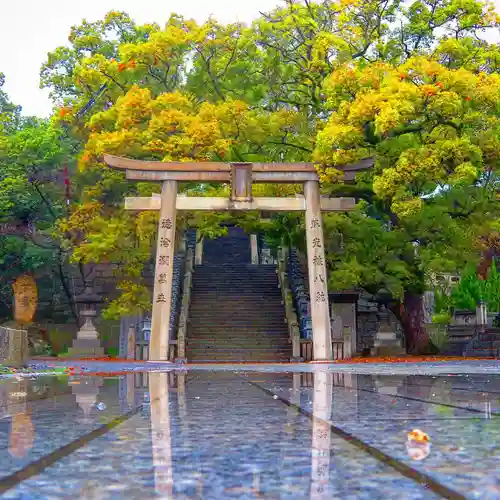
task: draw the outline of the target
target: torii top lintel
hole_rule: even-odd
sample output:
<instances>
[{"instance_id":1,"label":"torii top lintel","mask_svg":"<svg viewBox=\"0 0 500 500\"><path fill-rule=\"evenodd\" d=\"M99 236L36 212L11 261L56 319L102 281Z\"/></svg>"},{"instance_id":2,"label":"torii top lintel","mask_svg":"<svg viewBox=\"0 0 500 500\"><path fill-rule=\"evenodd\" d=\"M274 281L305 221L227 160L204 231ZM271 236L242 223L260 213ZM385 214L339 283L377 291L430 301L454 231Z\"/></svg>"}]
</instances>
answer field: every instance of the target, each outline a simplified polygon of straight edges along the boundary
<instances>
[{"instance_id":1,"label":"torii top lintel","mask_svg":"<svg viewBox=\"0 0 500 500\"><path fill-rule=\"evenodd\" d=\"M132 180L157 181L172 180L194 182L231 182L237 171L241 173L245 170L251 173L251 182L270 183L300 183L308 181L318 181L319 179L314 163L233 163L211 162L166 162L143 160L137 160L105 154L103 160L110 167L126 171L127 179ZM374 165L374 158L367 158L355 163L334 168L344 171L344 181L353 181L356 172L367 170Z\"/></svg>"}]
</instances>

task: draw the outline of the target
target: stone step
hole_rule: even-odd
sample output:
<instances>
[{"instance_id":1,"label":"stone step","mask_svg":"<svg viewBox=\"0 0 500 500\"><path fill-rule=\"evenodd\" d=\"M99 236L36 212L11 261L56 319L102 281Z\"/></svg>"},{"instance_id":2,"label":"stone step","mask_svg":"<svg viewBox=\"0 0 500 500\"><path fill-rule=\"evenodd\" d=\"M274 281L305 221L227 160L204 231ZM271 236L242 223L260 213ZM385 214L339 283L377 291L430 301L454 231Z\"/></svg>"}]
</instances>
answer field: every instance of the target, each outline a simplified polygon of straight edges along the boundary
<instances>
[{"instance_id":1,"label":"stone step","mask_svg":"<svg viewBox=\"0 0 500 500\"><path fill-rule=\"evenodd\" d=\"M192 295L192 305L194 309L199 306L208 310L213 307L235 310L243 311L253 307L259 307L259 311L265 312L266 310L275 311L279 308L284 311L283 305L281 303L281 297L271 296L267 296L261 299L257 299L253 297L243 296L239 300L235 299L226 299L223 295L215 295L210 296L204 296Z\"/></svg>"},{"instance_id":2,"label":"stone step","mask_svg":"<svg viewBox=\"0 0 500 500\"><path fill-rule=\"evenodd\" d=\"M198 295L206 296L211 294L218 293L228 295L229 299L237 300L239 296L235 296L236 292L240 296L244 294L245 298L248 294L248 297L254 299L262 296L262 294L269 295L276 297L281 297L281 290L273 285L265 286L256 285L254 286L249 285L238 287L234 283L222 284L218 283L205 286L199 286L195 283L193 283L192 294L193 296Z\"/></svg>"},{"instance_id":3,"label":"stone step","mask_svg":"<svg viewBox=\"0 0 500 500\"><path fill-rule=\"evenodd\" d=\"M263 281L250 278L243 280L237 276L233 278L226 278L222 279L218 278L210 278L206 280L193 280L193 286L197 286L198 288L203 289L219 286L240 288L244 288L250 290L266 289L269 288L279 290L277 278L276 280Z\"/></svg>"},{"instance_id":4,"label":"stone step","mask_svg":"<svg viewBox=\"0 0 500 500\"><path fill-rule=\"evenodd\" d=\"M221 344L191 345L189 342L188 345L191 352L202 351L206 350L215 351L227 352L238 351L244 351L267 352L278 351L289 352L289 345L268 346L256 345L249 346L243 345L227 345Z\"/></svg>"},{"instance_id":5,"label":"stone step","mask_svg":"<svg viewBox=\"0 0 500 500\"><path fill-rule=\"evenodd\" d=\"M231 352L235 350L257 351L282 352L288 353L290 349L288 345L272 345L268 346L262 345L246 345L235 343L227 346L223 345L215 344L194 344L190 342L187 344L190 353L207 350L214 351L226 351Z\"/></svg>"},{"instance_id":6,"label":"stone step","mask_svg":"<svg viewBox=\"0 0 500 500\"><path fill-rule=\"evenodd\" d=\"M225 358L221 357L217 358L197 357L189 357L187 358L190 363L203 364L208 364L206 365L223 363L224 364L235 364L239 363L256 364L262 363L263 364L288 363L290 361L290 357L275 357L277 356L261 358L243 357L236 358L232 356Z\"/></svg>"},{"instance_id":7,"label":"stone step","mask_svg":"<svg viewBox=\"0 0 500 500\"><path fill-rule=\"evenodd\" d=\"M190 308L190 317L221 318L227 319L227 321L232 322L239 319L241 321L254 318L266 321L271 319L267 317L271 313L275 314L280 313L279 319L284 321L285 315L282 308L271 309L267 307L264 311L262 308L258 308L258 304L255 304L261 317L257 317L250 311L251 307L244 307L232 308L228 305L224 303L224 307L228 312L220 311L214 312L214 309L222 307L221 306L220 302L212 304L212 308L205 305L195 305ZM272 318L276 320L279 318Z\"/></svg>"},{"instance_id":8,"label":"stone step","mask_svg":"<svg viewBox=\"0 0 500 500\"><path fill-rule=\"evenodd\" d=\"M221 331L231 327L240 330L242 329L247 330L251 330L257 328L261 329L266 329L270 331L277 330L284 330L287 326L284 320L280 321L266 322L264 320L260 321L254 318L250 318L244 321L234 322L229 321L221 316L219 315L220 321L214 321L214 317L203 317L201 318L192 316L189 320L189 325L192 329L196 327L200 329Z\"/></svg>"},{"instance_id":9,"label":"stone step","mask_svg":"<svg viewBox=\"0 0 500 500\"><path fill-rule=\"evenodd\" d=\"M240 335L231 335L227 332L221 331L211 331L207 332L195 331L188 337L188 341L212 342L229 343L233 341L243 343L268 343L272 341L268 338L273 338L275 343L288 343L289 336L287 332L283 332L269 333L269 331L263 330L254 330L250 331L236 332Z\"/></svg>"},{"instance_id":10,"label":"stone step","mask_svg":"<svg viewBox=\"0 0 500 500\"><path fill-rule=\"evenodd\" d=\"M500 342L485 342L474 340L472 342L472 349L494 349L492 350L500 349Z\"/></svg>"},{"instance_id":11,"label":"stone step","mask_svg":"<svg viewBox=\"0 0 500 500\"><path fill-rule=\"evenodd\" d=\"M270 332L270 334L277 334L288 331L288 326L284 323L270 323L272 324L253 322L250 325L248 322L236 324L227 323L219 324L210 322L208 319L204 321L199 321L194 318L190 318L189 325L190 332L202 334L205 333L216 332L222 334L225 332L228 334L239 335L239 336L254 332L259 332L259 334L263 332Z\"/></svg>"},{"instance_id":12,"label":"stone step","mask_svg":"<svg viewBox=\"0 0 500 500\"><path fill-rule=\"evenodd\" d=\"M231 337L214 335L209 337L203 337L195 336L187 338L187 343L190 345L213 345L230 346L234 345L247 346L261 346L265 347L278 346L289 346L290 344L288 336L282 335L276 335L273 339L269 339L264 333L260 338L252 337Z\"/></svg>"},{"instance_id":13,"label":"stone step","mask_svg":"<svg viewBox=\"0 0 500 500\"><path fill-rule=\"evenodd\" d=\"M500 342L500 334L492 333L487 333L483 334L479 334L478 336L478 340L488 342Z\"/></svg>"},{"instance_id":14,"label":"stone step","mask_svg":"<svg viewBox=\"0 0 500 500\"><path fill-rule=\"evenodd\" d=\"M264 298L256 297L250 297L247 295L242 295L239 300L234 298L225 297L222 295L213 294L208 296L200 296L196 294L192 294L192 303L193 307L203 306L207 309L214 306L227 308L243 310L247 309L250 307L260 307L259 311L270 309L268 310L275 311L279 306L284 310L281 303L281 297L268 295Z\"/></svg>"},{"instance_id":15,"label":"stone step","mask_svg":"<svg viewBox=\"0 0 500 500\"><path fill-rule=\"evenodd\" d=\"M214 331L216 330L205 332L199 331L191 331L192 335L188 337L188 341L197 340L207 342L216 342L227 343L233 341L249 343L254 343L262 339L274 338L276 342L287 343L289 337L287 332L279 332L271 333L267 330L257 330L234 332ZM268 339L262 342L269 342Z\"/></svg>"},{"instance_id":16,"label":"stone step","mask_svg":"<svg viewBox=\"0 0 500 500\"><path fill-rule=\"evenodd\" d=\"M188 356L190 357L223 358L236 357L234 358L243 357L262 358L265 357L289 357L289 350L283 350L281 351L277 350L239 349L222 349L214 348L212 349L190 349Z\"/></svg>"},{"instance_id":17,"label":"stone step","mask_svg":"<svg viewBox=\"0 0 500 500\"><path fill-rule=\"evenodd\" d=\"M468 350L464 351L464 356L469 357L491 357L496 358L500 357L500 351L497 349L466 349Z\"/></svg>"},{"instance_id":18,"label":"stone step","mask_svg":"<svg viewBox=\"0 0 500 500\"><path fill-rule=\"evenodd\" d=\"M277 324L275 325L285 324L285 316L282 309L277 309L273 310L269 309L263 310L259 309L258 312L259 316L252 315L248 308L234 309L228 309L226 313L219 311L216 313L212 314L210 308L195 308L190 309L190 315L189 320L192 324L196 324L196 320L206 322L213 324L217 324L219 321L223 321L227 325L243 323L249 321L253 321L264 324ZM221 306L214 304L214 308Z\"/></svg>"},{"instance_id":19,"label":"stone step","mask_svg":"<svg viewBox=\"0 0 500 500\"><path fill-rule=\"evenodd\" d=\"M273 282L268 284L261 284L257 283L251 284L239 284L235 282L237 280L231 280L226 283L220 282L212 282L204 284L197 283L195 280L193 283L193 289L194 293L203 292L213 292L218 290L230 292L231 291L242 291L248 293L272 293L281 295L281 292L277 285Z\"/></svg>"},{"instance_id":20,"label":"stone step","mask_svg":"<svg viewBox=\"0 0 500 500\"><path fill-rule=\"evenodd\" d=\"M229 228L227 236L204 242L203 264L195 267L193 278L192 299L189 314L187 341L187 356L189 360L234 362L243 361L287 361L291 355L291 346L288 339L288 328L285 322L285 313L278 284L278 278L275 265L251 265L250 260L250 237L238 228Z\"/></svg>"},{"instance_id":21,"label":"stone step","mask_svg":"<svg viewBox=\"0 0 500 500\"><path fill-rule=\"evenodd\" d=\"M234 302L237 302L242 299L248 299L253 301L261 299L269 296L281 299L281 293L278 288L274 289L272 287L256 288L249 289L247 288L239 288L232 286L213 286L205 288L195 288L197 284L194 284L193 288L192 297L199 296L205 299L212 297L216 295L221 295Z\"/></svg>"}]
</instances>

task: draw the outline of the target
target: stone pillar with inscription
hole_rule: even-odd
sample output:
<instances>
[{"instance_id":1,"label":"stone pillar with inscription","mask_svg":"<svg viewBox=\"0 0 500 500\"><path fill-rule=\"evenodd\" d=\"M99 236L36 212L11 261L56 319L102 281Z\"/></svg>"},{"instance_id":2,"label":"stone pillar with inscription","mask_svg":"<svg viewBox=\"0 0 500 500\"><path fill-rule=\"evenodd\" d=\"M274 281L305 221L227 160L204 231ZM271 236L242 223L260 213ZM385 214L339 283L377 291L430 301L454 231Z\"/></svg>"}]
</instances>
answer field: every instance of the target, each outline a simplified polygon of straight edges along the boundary
<instances>
[{"instance_id":1,"label":"stone pillar with inscription","mask_svg":"<svg viewBox=\"0 0 500 500\"><path fill-rule=\"evenodd\" d=\"M256 234L251 234L250 237L251 257L251 264L256 265L260 264L259 263L258 241Z\"/></svg>"},{"instance_id":2,"label":"stone pillar with inscription","mask_svg":"<svg viewBox=\"0 0 500 500\"><path fill-rule=\"evenodd\" d=\"M311 313L313 332L313 361L325 361L332 360L332 347L331 330L328 297L326 268L320 199L319 182L315 181L305 181L304 186L304 193L306 205L306 215L305 213L309 280Z\"/></svg>"},{"instance_id":3,"label":"stone pillar with inscription","mask_svg":"<svg viewBox=\"0 0 500 500\"><path fill-rule=\"evenodd\" d=\"M136 349L136 329L135 325L131 324L127 333L127 356L126 356L128 360L133 360L135 359Z\"/></svg>"},{"instance_id":4,"label":"stone pillar with inscription","mask_svg":"<svg viewBox=\"0 0 500 500\"><path fill-rule=\"evenodd\" d=\"M175 238L176 214L177 181L162 181L161 205L158 229L155 275L152 312L152 325L150 341L149 360L160 361L168 361L171 305Z\"/></svg>"},{"instance_id":5,"label":"stone pillar with inscription","mask_svg":"<svg viewBox=\"0 0 500 500\"><path fill-rule=\"evenodd\" d=\"M203 256L204 238L197 229L196 234L195 255L195 265L202 265L203 260Z\"/></svg>"}]
</instances>

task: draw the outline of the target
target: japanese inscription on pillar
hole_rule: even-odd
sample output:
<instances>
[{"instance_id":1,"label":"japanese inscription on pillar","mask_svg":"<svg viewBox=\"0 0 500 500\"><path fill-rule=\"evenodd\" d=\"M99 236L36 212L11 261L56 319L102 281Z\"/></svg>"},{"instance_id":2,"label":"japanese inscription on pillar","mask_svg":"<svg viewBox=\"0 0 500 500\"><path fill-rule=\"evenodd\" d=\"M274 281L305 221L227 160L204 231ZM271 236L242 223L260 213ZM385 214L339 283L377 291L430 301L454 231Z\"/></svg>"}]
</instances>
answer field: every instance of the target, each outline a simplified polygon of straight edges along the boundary
<instances>
[{"instance_id":1,"label":"japanese inscription on pillar","mask_svg":"<svg viewBox=\"0 0 500 500\"><path fill-rule=\"evenodd\" d=\"M326 269L324 257L324 251L322 241L322 229L320 221L318 217L312 217L310 224L310 229L313 234L312 239L312 246L314 254L312 259L314 276L313 280L316 285L316 289L314 295L315 296L310 298L317 303L323 303L327 302L326 273Z\"/></svg>"},{"instance_id":2,"label":"japanese inscription on pillar","mask_svg":"<svg viewBox=\"0 0 500 500\"><path fill-rule=\"evenodd\" d=\"M175 181L164 181L162 189L160 216L158 228L153 305L151 344L150 352L155 356L155 360L168 360L170 314L171 308L173 266L175 229L177 186Z\"/></svg>"},{"instance_id":3,"label":"japanese inscription on pillar","mask_svg":"<svg viewBox=\"0 0 500 500\"><path fill-rule=\"evenodd\" d=\"M172 262L172 251L171 246L175 235L172 234L173 224L171 217L165 217L160 219L159 227L158 242L157 269L155 284L159 287L155 286L155 303L166 303L167 301L165 292L159 286L169 284L169 276L171 276L171 272L169 272ZM158 288L158 292L156 292L156 288Z\"/></svg>"},{"instance_id":4,"label":"japanese inscription on pillar","mask_svg":"<svg viewBox=\"0 0 500 500\"><path fill-rule=\"evenodd\" d=\"M321 215L321 201L318 182L311 181L304 184L304 192L306 204L306 229L310 296L313 333L313 354L314 360L326 361L332 359L331 327L330 322L326 266Z\"/></svg>"}]
</instances>

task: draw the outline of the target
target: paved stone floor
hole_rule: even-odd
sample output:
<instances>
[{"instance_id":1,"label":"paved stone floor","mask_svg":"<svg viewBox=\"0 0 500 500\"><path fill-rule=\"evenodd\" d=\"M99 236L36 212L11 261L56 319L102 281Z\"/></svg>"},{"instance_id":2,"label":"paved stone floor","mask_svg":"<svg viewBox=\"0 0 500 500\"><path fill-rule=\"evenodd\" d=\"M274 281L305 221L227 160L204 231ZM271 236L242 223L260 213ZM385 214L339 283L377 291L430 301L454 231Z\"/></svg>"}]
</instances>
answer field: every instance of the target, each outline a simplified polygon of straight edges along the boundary
<instances>
[{"instance_id":1,"label":"paved stone floor","mask_svg":"<svg viewBox=\"0 0 500 500\"><path fill-rule=\"evenodd\" d=\"M84 364L84 374L48 376L11 376L0 380L0 497L11 499L79 498L92 499L138 498L206 499L407 499L462 498L500 499L500 374L498 362L466 362L395 366L353 365L287 365L183 367L174 370L167 364L149 365L154 371L140 371L138 365L95 362ZM430 441L418 442L407 437L414 428L426 433ZM100 376L95 372L120 372L128 372L120 375Z\"/></svg>"}]
</instances>

